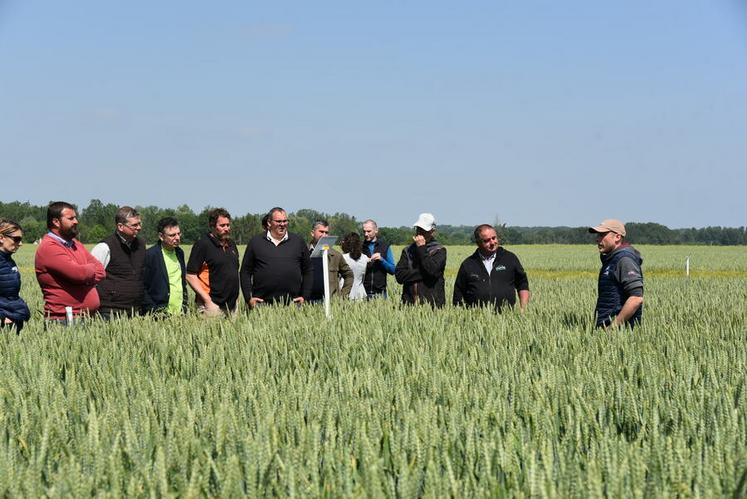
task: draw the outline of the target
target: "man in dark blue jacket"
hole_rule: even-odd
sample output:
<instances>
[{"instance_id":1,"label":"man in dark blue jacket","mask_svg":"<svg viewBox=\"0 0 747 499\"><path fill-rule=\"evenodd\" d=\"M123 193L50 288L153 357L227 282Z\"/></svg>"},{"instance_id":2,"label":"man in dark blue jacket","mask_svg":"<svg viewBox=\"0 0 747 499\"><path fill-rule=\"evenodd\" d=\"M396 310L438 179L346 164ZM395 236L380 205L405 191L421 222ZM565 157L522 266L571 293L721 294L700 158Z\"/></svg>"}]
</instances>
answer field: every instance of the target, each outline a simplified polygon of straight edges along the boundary
<instances>
[{"instance_id":1,"label":"man in dark blue jacket","mask_svg":"<svg viewBox=\"0 0 747 499\"><path fill-rule=\"evenodd\" d=\"M596 327L606 328L612 326L628 325L632 328L642 320L643 288L642 259L639 252L632 247L625 239L626 233L624 224L618 220L612 219L606 219L597 226L589 228L589 232L596 234L596 241L602 264L598 280L598 297L595 310L595 317Z\"/></svg>"},{"instance_id":2,"label":"man in dark blue jacket","mask_svg":"<svg viewBox=\"0 0 747 499\"><path fill-rule=\"evenodd\" d=\"M477 227L474 232L474 238L478 248L473 254L463 261L459 269L454 287L453 300L453 305L465 305L469 307L488 305L494 306L499 313L505 305L513 307L518 293L520 309L524 310L529 302L530 296L527 275L515 254L501 247L497 232L491 225L484 224Z\"/></svg>"},{"instance_id":3,"label":"man in dark blue jacket","mask_svg":"<svg viewBox=\"0 0 747 499\"><path fill-rule=\"evenodd\" d=\"M143 311L147 313L165 312L170 315L179 315L187 310L187 294L185 272L185 259L183 250L179 247L181 234L177 220L172 217L165 217L158 221L157 228L159 239L158 243L146 251L143 274L144 288Z\"/></svg>"}]
</instances>

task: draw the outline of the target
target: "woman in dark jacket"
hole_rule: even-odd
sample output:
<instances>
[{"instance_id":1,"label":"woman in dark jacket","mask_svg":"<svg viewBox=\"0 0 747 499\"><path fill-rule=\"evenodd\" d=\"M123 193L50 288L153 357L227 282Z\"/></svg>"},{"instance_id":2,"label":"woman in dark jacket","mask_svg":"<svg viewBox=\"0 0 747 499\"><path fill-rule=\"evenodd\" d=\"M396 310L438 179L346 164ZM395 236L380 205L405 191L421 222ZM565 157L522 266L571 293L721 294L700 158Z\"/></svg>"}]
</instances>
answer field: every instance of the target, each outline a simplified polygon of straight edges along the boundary
<instances>
[{"instance_id":1,"label":"woman in dark jacket","mask_svg":"<svg viewBox=\"0 0 747 499\"><path fill-rule=\"evenodd\" d=\"M30 317L30 312L26 303L19 295L21 284L21 276L12 256L21 246L23 233L20 225L12 221L0 218L0 328L15 328L18 333Z\"/></svg>"}]
</instances>

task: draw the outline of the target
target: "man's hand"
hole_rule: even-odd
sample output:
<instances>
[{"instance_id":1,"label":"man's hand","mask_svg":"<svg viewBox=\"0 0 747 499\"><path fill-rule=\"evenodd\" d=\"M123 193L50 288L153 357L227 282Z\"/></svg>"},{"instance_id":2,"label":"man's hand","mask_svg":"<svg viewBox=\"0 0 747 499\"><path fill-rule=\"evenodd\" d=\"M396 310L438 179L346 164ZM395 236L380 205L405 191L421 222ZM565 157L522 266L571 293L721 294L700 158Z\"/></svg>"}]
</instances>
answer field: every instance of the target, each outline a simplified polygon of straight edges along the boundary
<instances>
[{"instance_id":1,"label":"man's hand","mask_svg":"<svg viewBox=\"0 0 747 499\"><path fill-rule=\"evenodd\" d=\"M4 318L3 324L4 323L6 325L13 324L13 322L12 320L8 318Z\"/></svg>"},{"instance_id":2,"label":"man's hand","mask_svg":"<svg viewBox=\"0 0 747 499\"><path fill-rule=\"evenodd\" d=\"M208 317L216 317L222 315L222 311L218 305L211 301L212 302L205 303L205 315Z\"/></svg>"},{"instance_id":3,"label":"man's hand","mask_svg":"<svg viewBox=\"0 0 747 499\"><path fill-rule=\"evenodd\" d=\"M303 297L301 296L297 297L292 299L293 303L295 303L299 305L302 305L305 301Z\"/></svg>"},{"instance_id":4,"label":"man's hand","mask_svg":"<svg viewBox=\"0 0 747 499\"><path fill-rule=\"evenodd\" d=\"M373 262L381 260L381 255L378 251L377 253L372 254L370 258L368 259Z\"/></svg>"},{"instance_id":5,"label":"man's hand","mask_svg":"<svg viewBox=\"0 0 747 499\"><path fill-rule=\"evenodd\" d=\"M413 241L414 241L416 245L420 247L425 246L426 242L424 236L420 235L415 235L417 236L413 236Z\"/></svg>"},{"instance_id":6,"label":"man's hand","mask_svg":"<svg viewBox=\"0 0 747 499\"><path fill-rule=\"evenodd\" d=\"M259 303L264 303L264 300L258 297L252 297L247 303L250 309L254 309Z\"/></svg>"}]
</instances>

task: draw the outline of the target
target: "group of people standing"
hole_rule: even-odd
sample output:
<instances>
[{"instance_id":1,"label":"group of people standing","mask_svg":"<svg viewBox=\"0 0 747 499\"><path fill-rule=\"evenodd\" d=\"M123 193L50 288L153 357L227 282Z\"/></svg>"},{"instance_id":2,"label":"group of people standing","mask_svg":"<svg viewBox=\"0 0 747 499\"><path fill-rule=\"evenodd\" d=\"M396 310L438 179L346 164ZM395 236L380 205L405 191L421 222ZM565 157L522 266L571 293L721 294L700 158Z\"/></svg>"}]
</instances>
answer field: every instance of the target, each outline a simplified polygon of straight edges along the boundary
<instances>
[{"instance_id":1,"label":"group of people standing","mask_svg":"<svg viewBox=\"0 0 747 499\"><path fill-rule=\"evenodd\" d=\"M44 316L48 322L66 324L95 315L105 320L142 314L164 316L184 314L188 309L187 285L194 291L197 310L206 316L230 315L236 312L240 291L249 310L268 304L301 304L319 302L325 297L322 259L310 257L317 243L330 232L330 224L322 219L313 224L309 241L289 232L287 211L279 207L272 208L263 219L263 231L247 243L242 262L231 234L231 215L223 208L211 209L208 219L209 231L193 245L188 261L180 247L181 233L177 219L165 216L157 223L158 243L148 248L139 234L142 227L140 213L127 205L116 210L114 233L97 244L90 252L78 240L78 221L74 205L56 201L47 207L47 233L42 239L35 254L35 272L44 298ZM341 253L333 248L328 251L330 294L336 298L356 300L387 298L387 277L392 274L401 286L403 304L426 304L438 309L446 304L444 275L448 249L436 240L436 217L425 212L415 220L413 242L404 248L396 264L391 246L379 238L377 223L370 219L362 223L363 237L354 232L343 236ZM454 286L452 304L470 306L514 307L517 300L522 311L528 306L530 295L527 274L516 255L502 247L495 228L485 223L475 228L476 251L461 263ZM599 297L596 309L597 326L606 327L615 323L635 324L642 318L643 280L640 255L625 241L625 226L617 220L606 220L589 231L595 233L603 264L599 279ZM29 308L19 295L21 278L12 256L22 243L23 229L16 223L0 218L0 324L20 330L30 317Z\"/></svg>"}]
</instances>

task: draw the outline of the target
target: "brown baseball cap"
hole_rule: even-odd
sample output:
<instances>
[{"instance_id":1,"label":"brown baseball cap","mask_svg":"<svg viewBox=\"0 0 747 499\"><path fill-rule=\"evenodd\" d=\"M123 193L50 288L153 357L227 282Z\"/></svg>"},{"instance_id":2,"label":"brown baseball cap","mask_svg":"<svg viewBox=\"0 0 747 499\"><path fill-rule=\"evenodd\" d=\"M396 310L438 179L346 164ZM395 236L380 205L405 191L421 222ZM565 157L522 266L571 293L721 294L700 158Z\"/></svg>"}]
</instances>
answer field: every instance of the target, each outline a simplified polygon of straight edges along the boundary
<instances>
[{"instance_id":1,"label":"brown baseball cap","mask_svg":"<svg viewBox=\"0 0 747 499\"><path fill-rule=\"evenodd\" d=\"M626 233L625 225L621 221L614 219L604 219L601 223L594 227L589 227L588 231L591 233L600 233L613 232L618 234L624 237Z\"/></svg>"}]
</instances>

